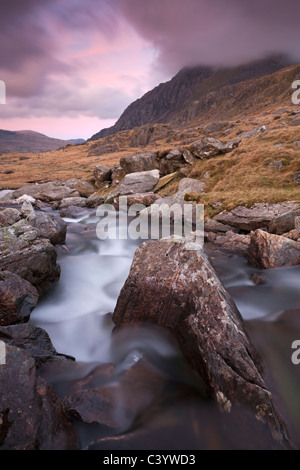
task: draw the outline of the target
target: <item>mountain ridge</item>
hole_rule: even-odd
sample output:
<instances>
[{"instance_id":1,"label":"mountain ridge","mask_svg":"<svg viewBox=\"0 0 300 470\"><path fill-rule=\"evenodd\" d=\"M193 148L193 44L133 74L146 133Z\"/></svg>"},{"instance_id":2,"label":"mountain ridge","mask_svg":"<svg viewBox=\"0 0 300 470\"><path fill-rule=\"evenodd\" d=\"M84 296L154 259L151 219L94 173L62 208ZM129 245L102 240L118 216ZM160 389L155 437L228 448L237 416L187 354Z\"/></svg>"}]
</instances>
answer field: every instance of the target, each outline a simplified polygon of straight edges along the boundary
<instances>
[{"instance_id":1,"label":"mountain ridge","mask_svg":"<svg viewBox=\"0 0 300 470\"><path fill-rule=\"evenodd\" d=\"M186 113L188 107L190 103L219 90L224 87L237 84L252 79L271 74L292 64L289 58L281 55L277 55L246 64L231 68L224 68L220 69L204 67L200 66L183 68L170 80L157 86L129 105L125 110L117 121L114 126L102 130L91 137L89 141L97 140L124 130L129 130L147 124L172 123L176 123L176 116L180 113Z\"/></svg>"}]
</instances>

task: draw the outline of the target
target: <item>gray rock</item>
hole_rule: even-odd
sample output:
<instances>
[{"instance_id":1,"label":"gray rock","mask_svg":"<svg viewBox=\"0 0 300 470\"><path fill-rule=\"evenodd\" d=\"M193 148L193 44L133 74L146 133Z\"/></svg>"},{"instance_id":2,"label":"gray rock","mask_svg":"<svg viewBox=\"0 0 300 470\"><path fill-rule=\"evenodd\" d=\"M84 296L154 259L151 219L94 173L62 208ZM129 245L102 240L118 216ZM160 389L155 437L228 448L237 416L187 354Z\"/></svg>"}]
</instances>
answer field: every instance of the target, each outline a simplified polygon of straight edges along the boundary
<instances>
[{"instance_id":1,"label":"gray rock","mask_svg":"<svg viewBox=\"0 0 300 470\"><path fill-rule=\"evenodd\" d=\"M0 226L5 227L13 224L17 222L21 219L21 214L19 210L12 208L7 208L3 210L0 210Z\"/></svg>"},{"instance_id":2,"label":"gray rock","mask_svg":"<svg viewBox=\"0 0 300 470\"><path fill-rule=\"evenodd\" d=\"M187 193L188 192L193 192L199 194L204 192L205 190L205 183L193 178L184 178L179 181L178 191L179 193L183 192Z\"/></svg>"},{"instance_id":3,"label":"gray rock","mask_svg":"<svg viewBox=\"0 0 300 470\"><path fill-rule=\"evenodd\" d=\"M86 203L87 207L94 208L95 208L99 206L105 202L106 196L102 196L95 193L94 192L86 201Z\"/></svg>"},{"instance_id":4,"label":"gray rock","mask_svg":"<svg viewBox=\"0 0 300 470\"><path fill-rule=\"evenodd\" d=\"M93 170L93 174L95 179L99 182L108 181L111 179L111 169L110 167L99 164L100 165L95 166Z\"/></svg>"},{"instance_id":5,"label":"gray rock","mask_svg":"<svg viewBox=\"0 0 300 470\"><path fill-rule=\"evenodd\" d=\"M87 198L96 191L96 187L92 184L86 181L78 181L75 185L76 193L77 191L77 196L79 196Z\"/></svg>"},{"instance_id":6,"label":"gray rock","mask_svg":"<svg viewBox=\"0 0 300 470\"><path fill-rule=\"evenodd\" d=\"M250 131L246 132L241 135L242 138L250 138L261 134L267 131L267 129L265 125L264 125Z\"/></svg>"},{"instance_id":7,"label":"gray rock","mask_svg":"<svg viewBox=\"0 0 300 470\"><path fill-rule=\"evenodd\" d=\"M259 228L268 228L271 222L278 217L282 215L298 209L299 208L299 204L292 202L285 202L274 204L260 203L254 204L254 206L250 208L239 206L230 212L224 211L216 215L214 219L221 223L235 227L241 230L250 231Z\"/></svg>"},{"instance_id":8,"label":"gray rock","mask_svg":"<svg viewBox=\"0 0 300 470\"><path fill-rule=\"evenodd\" d=\"M68 218L75 219L84 215L85 213L88 214L87 210L85 208L76 206L68 206L61 209L60 213L60 217L64 218Z\"/></svg>"},{"instance_id":9,"label":"gray rock","mask_svg":"<svg viewBox=\"0 0 300 470\"><path fill-rule=\"evenodd\" d=\"M66 233L67 229L67 225L65 221L59 217L55 215L47 213L36 213L31 215L28 219L28 223L33 227L37 229L39 233L39 237L48 239L53 245L63 245L65 242Z\"/></svg>"},{"instance_id":10,"label":"gray rock","mask_svg":"<svg viewBox=\"0 0 300 470\"><path fill-rule=\"evenodd\" d=\"M124 195L140 193L144 193L152 191L159 179L159 170L151 170L153 171L148 171L132 173L125 175L124 180L118 185L117 191L120 195Z\"/></svg>"},{"instance_id":11,"label":"gray rock","mask_svg":"<svg viewBox=\"0 0 300 470\"><path fill-rule=\"evenodd\" d=\"M71 198L66 198L61 201L60 205L60 209L62 209L71 206L86 207L87 203L87 199L84 197L73 197Z\"/></svg>"},{"instance_id":12,"label":"gray rock","mask_svg":"<svg viewBox=\"0 0 300 470\"><path fill-rule=\"evenodd\" d=\"M120 165L123 169L126 175L127 174L141 172L154 170L159 168L158 158L157 156L157 152L145 152L127 156L120 158Z\"/></svg>"},{"instance_id":13,"label":"gray rock","mask_svg":"<svg viewBox=\"0 0 300 470\"><path fill-rule=\"evenodd\" d=\"M28 195L45 202L58 201L68 197L74 197L79 195L77 191L66 186L64 186L59 182L48 182L50 183L45 183L27 186L21 188L14 191L13 195L16 199L24 195Z\"/></svg>"},{"instance_id":14,"label":"gray rock","mask_svg":"<svg viewBox=\"0 0 300 470\"><path fill-rule=\"evenodd\" d=\"M281 161L273 161L268 164L268 168L273 169L273 168L276 169L281 169L282 167L283 166Z\"/></svg>"},{"instance_id":15,"label":"gray rock","mask_svg":"<svg viewBox=\"0 0 300 470\"><path fill-rule=\"evenodd\" d=\"M229 231L231 231L235 233L239 233L239 229L231 227L232 226L226 225L225 225L215 220L211 219L207 219L204 224L205 231L208 232L212 232L216 233L221 232L225 233Z\"/></svg>"},{"instance_id":16,"label":"gray rock","mask_svg":"<svg viewBox=\"0 0 300 470\"><path fill-rule=\"evenodd\" d=\"M205 137L200 140L194 142L189 145L188 150L190 150L194 156L201 159L205 158L209 158L216 155L223 154L230 152L236 148L242 140L238 138L231 142L224 144L218 140L213 138Z\"/></svg>"}]
</instances>

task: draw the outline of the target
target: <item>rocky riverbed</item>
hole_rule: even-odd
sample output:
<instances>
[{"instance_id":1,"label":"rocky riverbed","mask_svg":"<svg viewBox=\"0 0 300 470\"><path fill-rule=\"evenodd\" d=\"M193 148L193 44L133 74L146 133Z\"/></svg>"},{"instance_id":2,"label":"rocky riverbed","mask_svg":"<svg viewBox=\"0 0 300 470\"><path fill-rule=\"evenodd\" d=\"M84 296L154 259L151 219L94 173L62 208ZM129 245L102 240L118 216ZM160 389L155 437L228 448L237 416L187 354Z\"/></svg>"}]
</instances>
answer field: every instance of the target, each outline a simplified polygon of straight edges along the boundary
<instances>
[{"instance_id":1,"label":"rocky riverbed","mask_svg":"<svg viewBox=\"0 0 300 470\"><path fill-rule=\"evenodd\" d=\"M196 245L190 250L190 241L171 238L143 243L139 240L99 240L96 235L97 218L95 208L104 203L111 203L118 209L119 196L128 196L129 205L144 204L151 211L152 204L195 204L186 200L186 194L205 192L205 183L186 177L195 158L210 158L219 152L228 153L238 144L238 140L225 146L214 139L207 139L164 155L152 153L124 158L118 168L95 167L93 182L70 180L28 186L0 193L0 340L5 346L5 364L0 365L0 449L23 449L246 448L288 448L299 445L298 405L295 397L300 375L290 359L292 340L296 340L300 305L298 290L300 256L299 227L300 205L292 201L275 204L258 203L249 208L238 207L230 212L224 211L204 223L204 247ZM160 197L156 191L174 176L182 175L177 193L167 198ZM289 386L284 388L283 371L289 374ZM279 344L275 360L271 352L277 339ZM276 377L276 362L280 371Z\"/></svg>"}]
</instances>

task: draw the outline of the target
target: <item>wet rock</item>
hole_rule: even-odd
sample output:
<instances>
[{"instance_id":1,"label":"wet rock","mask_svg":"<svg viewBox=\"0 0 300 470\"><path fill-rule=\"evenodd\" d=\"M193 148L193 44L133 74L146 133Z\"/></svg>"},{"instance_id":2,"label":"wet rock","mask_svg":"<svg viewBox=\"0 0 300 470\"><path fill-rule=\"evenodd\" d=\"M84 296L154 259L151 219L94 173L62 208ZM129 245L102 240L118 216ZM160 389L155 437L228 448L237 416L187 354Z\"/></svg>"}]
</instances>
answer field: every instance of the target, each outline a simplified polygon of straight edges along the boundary
<instances>
[{"instance_id":1,"label":"wet rock","mask_svg":"<svg viewBox=\"0 0 300 470\"><path fill-rule=\"evenodd\" d=\"M12 208L7 208L3 210L0 210L0 226L5 227L6 227L13 224L17 222L21 219L21 214L19 210Z\"/></svg>"},{"instance_id":2,"label":"wet rock","mask_svg":"<svg viewBox=\"0 0 300 470\"><path fill-rule=\"evenodd\" d=\"M117 329L141 323L154 323L173 331L185 356L192 366L199 374L206 386L208 394L218 402L225 412L230 412L238 403L249 408L255 418L267 426L274 439L285 444L287 438L286 429L273 406L271 393L267 390L261 375L261 368L255 349L249 340L241 316L231 298L224 288L200 246L183 241L176 241L171 238L142 244L136 251L129 275L121 292L114 313L113 320Z\"/></svg>"},{"instance_id":3,"label":"wet rock","mask_svg":"<svg viewBox=\"0 0 300 470\"><path fill-rule=\"evenodd\" d=\"M95 179L99 182L108 181L111 179L111 168L100 164L96 166L95 166L93 170L93 174Z\"/></svg>"},{"instance_id":4,"label":"wet rock","mask_svg":"<svg viewBox=\"0 0 300 470\"><path fill-rule=\"evenodd\" d=\"M58 281L60 274L60 267L56 263L57 257L57 253L54 247L49 240L39 238L39 231L24 221L21 221L9 227L0 228L0 250L1 254L0 261L0 270L7 270L16 274L25 279L36 287L39 292L50 287L53 283Z\"/></svg>"},{"instance_id":5,"label":"wet rock","mask_svg":"<svg viewBox=\"0 0 300 470\"><path fill-rule=\"evenodd\" d=\"M67 226L66 222L61 218L53 214L45 213L36 213L31 216L27 219L31 226L37 229L39 233L39 237L48 239L54 245L64 245L65 241Z\"/></svg>"},{"instance_id":6,"label":"wet rock","mask_svg":"<svg viewBox=\"0 0 300 470\"><path fill-rule=\"evenodd\" d=\"M159 168L159 164L158 159L157 152L145 152L123 157L120 160L120 165L123 169L126 175L127 174L154 170Z\"/></svg>"},{"instance_id":7,"label":"wet rock","mask_svg":"<svg viewBox=\"0 0 300 470\"><path fill-rule=\"evenodd\" d=\"M48 182L50 183L45 183L33 185L25 186L21 188L14 191L13 195L16 199L24 195L27 195L45 202L58 201L68 197L74 197L79 195L77 191L66 186L64 186L59 182Z\"/></svg>"},{"instance_id":8,"label":"wet rock","mask_svg":"<svg viewBox=\"0 0 300 470\"><path fill-rule=\"evenodd\" d=\"M35 361L26 351L11 345L6 345L6 364L0 367L0 381L1 385L0 404L0 449L5 450L36 450L41 449L56 450L77 448L76 436L72 425L63 413L62 404L46 381L37 375Z\"/></svg>"},{"instance_id":9,"label":"wet rock","mask_svg":"<svg viewBox=\"0 0 300 470\"><path fill-rule=\"evenodd\" d=\"M87 198L91 195L96 191L96 187L92 184L86 181L78 181L75 185L76 192L78 193L77 195L82 197Z\"/></svg>"},{"instance_id":10,"label":"wet rock","mask_svg":"<svg viewBox=\"0 0 300 470\"><path fill-rule=\"evenodd\" d=\"M296 242L282 236L271 234L261 230L257 230L251 233L251 240L248 251L247 258L249 263L261 269L266 269L284 266L292 266L300 264L300 242Z\"/></svg>"},{"instance_id":11,"label":"wet rock","mask_svg":"<svg viewBox=\"0 0 300 470\"><path fill-rule=\"evenodd\" d=\"M86 388L76 392L64 399L64 407L66 411L70 416L74 416L86 423L98 423L116 429L120 427L117 417L122 415L122 422L121 426L129 426L143 409L150 405L160 394L165 383L165 379L159 371L154 369L145 359L141 359L128 370L116 381L111 385L104 386L99 388Z\"/></svg>"},{"instance_id":12,"label":"wet rock","mask_svg":"<svg viewBox=\"0 0 300 470\"><path fill-rule=\"evenodd\" d=\"M144 193L152 191L159 179L159 170L153 170L151 171L140 172L127 174L119 185L116 191L121 195L124 195L140 193Z\"/></svg>"},{"instance_id":13,"label":"wet rock","mask_svg":"<svg viewBox=\"0 0 300 470\"><path fill-rule=\"evenodd\" d=\"M231 211L230 212L224 211L216 215L214 219L221 223L235 227L241 230L248 231L255 230L259 228L264 228L268 229L271 222L280 216L295 211L299 208L299 204L292 202L285 202L276 204L258 203L250 208L239 206Z\"/></svg>"},{"instance_id":14,"label":"wet rock","mask_svg":"<svg viewBox=\"0 0 300 470\"><path fill-rule=\"evenodd\" d=\"M34 359L36 367L39 368L50 360L52 365L54 360L60 363L67 362L69 368L69 360L73 364L75 358L58 353L57 352L54 347L47 332L41 328L35 326L29 322L29 323L5 326L0 326L0 339L6 343L6 345L10 345L24 350Z\"/></svg>"},{"instance_id":15,"label":"wet rock","mask_svg":"<svg viewBox=\"0 0 300 470\"><path fill-rule=\"evenodd\" d=\"M17 275L8 271L2 271L0 274L0 326L4 326L22 322L26 322L29 318L31 312L37 303L39 295L35 287L28 282Z\"/></svg>"},{"instance_id":16,"label":"wet rock","mask_svg":"<svg viewBox=\"0 0 300 470\"><path fill-rule=\"evenodd\" d=\"M87 199L83 197L74 197L70 198L67 198L62 200L60 205L60 209L62 209L70 206L85 207L86 207L86 203Z\"/></svg>"}]
</instances>

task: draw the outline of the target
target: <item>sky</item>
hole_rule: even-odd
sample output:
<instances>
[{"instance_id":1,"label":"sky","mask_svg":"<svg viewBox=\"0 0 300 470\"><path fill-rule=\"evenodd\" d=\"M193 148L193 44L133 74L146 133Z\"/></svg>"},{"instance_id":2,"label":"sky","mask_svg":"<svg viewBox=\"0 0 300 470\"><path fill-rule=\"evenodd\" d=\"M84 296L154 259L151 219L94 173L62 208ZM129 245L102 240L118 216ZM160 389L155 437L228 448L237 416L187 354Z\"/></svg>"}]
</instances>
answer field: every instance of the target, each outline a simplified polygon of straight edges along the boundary
<instances>
[{"instance_id":1,"label":"sky","mask_svg":"<svg viewBox=\"0 0 300 470\"><path fill-rule=\"evenodd\" d=\"M50 136L65 139L90 137L101 129L113 125L129 104L160 83L168 80L184 66L198 65L224 67L240 64L276 53L288 54L295 62L300 61L300 0L71 0L0 0L0 79L6 83L6 104L0 104L0 129L15 130L34 130Z\"/></svg>"}]
</instances>

